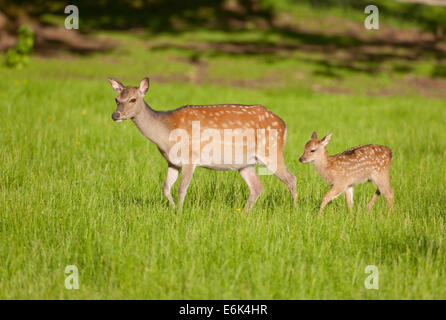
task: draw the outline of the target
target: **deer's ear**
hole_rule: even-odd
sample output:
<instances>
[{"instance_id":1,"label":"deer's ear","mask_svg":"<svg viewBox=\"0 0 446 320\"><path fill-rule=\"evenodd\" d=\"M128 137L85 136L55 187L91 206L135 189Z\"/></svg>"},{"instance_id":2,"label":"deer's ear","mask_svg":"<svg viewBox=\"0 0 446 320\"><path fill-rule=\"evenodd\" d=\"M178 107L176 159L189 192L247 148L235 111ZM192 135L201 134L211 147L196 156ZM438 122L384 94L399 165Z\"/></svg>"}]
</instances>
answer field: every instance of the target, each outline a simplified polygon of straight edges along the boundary
<instances>
[{"instance_id":1,"label":"deer's ear","mask_svg":"<svg viewBox=\"0 0 446 320\"><path fill-rule=\"evenodd\" d=\"M326 146L329 142L332 136L332 133L330 133L322 139L321 142L323 146Z\"/></svg>"},{"instance_id":2,"label":"deer's ear","mask_svg":"<svg viewBox=\"0 0 446 320\"><path fill-rule=\"evenodd\" d=\"M113 78L108 78L108 80L112 86L115 91L117 92L121 92L124 88L123 84L121 83L117 80Z\"/></svg>"},{"instance_id":3,"label":"deer's ear","mask_svg":"<svg viewBox=\"0 0 446 320\"><path fill-rule=\"evenodd\" d=\"M144 96L148 90L149 88L149 78L147 77L141 81L138 89L140 94Z\"/></svg>"},{"instance_id":4,"label":"deer's ear","mask_svg":"<svg viewBox=\"0 0 446 320\"><path fill-rule=\"evenodd\" d=\"M311 139L317 139L317 134L315 130L312 134Z\"/></svg>"}]
</instances>

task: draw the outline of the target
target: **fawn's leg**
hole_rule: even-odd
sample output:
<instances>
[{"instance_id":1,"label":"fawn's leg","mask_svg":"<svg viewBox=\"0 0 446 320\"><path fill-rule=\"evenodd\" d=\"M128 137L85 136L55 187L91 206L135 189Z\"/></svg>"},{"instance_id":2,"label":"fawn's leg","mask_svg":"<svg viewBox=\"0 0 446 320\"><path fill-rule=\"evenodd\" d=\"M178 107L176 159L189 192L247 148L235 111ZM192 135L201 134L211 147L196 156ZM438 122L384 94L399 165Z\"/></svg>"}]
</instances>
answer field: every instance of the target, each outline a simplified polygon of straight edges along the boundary
<instances>
[{"instance_id":1,"label":"fawn's leg","mask_svg":"<svg viewBox=\"0 0 446 320\"><path fill-rule=\"evenodd\" d=\"M377 191L385 197L389 209L391 212L393 201L393 191L390 185L389 172L385 171L373 180L373 181L376 185L379 191ZM374 197L371 202L373 207L373 205L372 201L374 200L375 196L378 193L375 193Z\"/></svg>"},{"instance_id":2,"label":"fawn's leg","mask_svg":"<svg viewBox=\"0 0 446 320\"><path fill-rule=\"evenodd\" d=\"M353 206L353 187L348 187L345 192L345 196L348 209L351 210Z\"/></svg>"},{"instance_id":3,"label":"fawn's leg","mask_svg":"<svg viewBox=\"0 0 446 320\"><path fill-rule=\"evenodd\" d=\"M380 193L379 188L374 194L368 205L368 210L371 210L374 204L378 197L379 197Z\"/></svg>"},{"instance_id":4,"label":"fawn's leg","mask_svg":"<svg viewBox=\"0 0 446 320\"><path fill-rule=\"evenodd\" d=\"M178 208L180 212L183 208L183 204L186 193L191 180L195 169L195 165L191 164L187 164L189 165L185 165L182 167L182 171L178 193L179 200L178 203Z\"/></svg>"},{"instance_id":5,"label":"fawn's leg","mask_svg":"<svg viewBox=\"0 0 446 320\"><path fill-rule=\"evenodd\" d=\"M262 193L264 189L256 173L255 168L254 166L249 166L239 170L240 174L248 186L250 191L249 197L246 203L245 208L246 211L249 211L252 207L255 202L261 194Z\"/></svg>"},{"instance_id":6,"label":"fawn's leg","mask_svg":"<svg viewBox=\"0 0 446 320\"><path fill-rule=\"evenodd\" d=\"M345 188L344 186L333 186L325 195L323 198L320 209L319 213L322 214L323 210L327 204L329 202L338 196L343 192L344 192Z\"/></svg>"},{"instance_id":7,"label":"fawn's leg","mask_svg":"<svg viewBox=\"0 0 446 320\"><path fill-rule=\"evenodd\" d=\"M171 195L171 188L177 179L179 172L178 168L172 167L173 166L168 166L167 172L163 187L163 193L169 202L170 205L174 208L176 208L176 206Z\"/></svg>"},{"instance_id":8,"label":"fawn's leg","mask_svg":"<svg viewBox=\"0 0 446 320\"><path fill-rule=\"evenodd\" d=\"M386 200L388 207L388 208L390 211L392 210L393 198L394 193L390 185L390 181L388 173L387 175L383 176L378 187L381 193L382 193Z\"/></svg>"}]
</instances>

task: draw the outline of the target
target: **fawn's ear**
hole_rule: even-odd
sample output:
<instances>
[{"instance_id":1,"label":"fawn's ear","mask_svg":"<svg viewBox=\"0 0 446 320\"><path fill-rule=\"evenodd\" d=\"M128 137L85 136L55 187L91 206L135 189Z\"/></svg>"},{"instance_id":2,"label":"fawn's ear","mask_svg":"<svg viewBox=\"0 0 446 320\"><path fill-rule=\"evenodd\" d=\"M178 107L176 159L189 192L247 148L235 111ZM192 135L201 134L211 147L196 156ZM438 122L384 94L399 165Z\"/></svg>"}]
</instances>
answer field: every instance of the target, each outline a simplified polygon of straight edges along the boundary
<instances>
[{"instance_id":1,"label":"fawn's ear","mask_svg":"<svg viewBox=\"0 0 446 320\"><path fill-rule=\"evenodd\" d=\"M325 146L329 143L330 139L331 139L332 133L329 133L328 135L324 137L321 141L322 145Z\"/></svg>"},{"instance_id":2,"label":"fawn's ear","mask_svg":"<svg viewBox=\"0 0 446 320\"><path fill-rule=\"evenodd\" d=\"M108 80L112 86L115 91L117 92L121 92L124 88L123 84L121 83L117 80L113 78L108 78Z\"/></svg>"},{"instance_id":3,"label":"fawn's ear","mask_svg":"<svg viewBox=\"0 0 446 320\"><path fill-rule=\"evenodd\" d=\"M143 96L145 95L149 88L149 78L147 77L142 80L141 81L138 89L140 94Z\"/></svg>"},{"instance_id":4,"label":"fawn's ear","mask_svg":"<svg viewBox=\"0 0 446 320\"><path fill-rule=\"evenodd\" d=\"M317 139L317 134L315 130L312 134L311 139Z\"/></svg>"}]
</instances>

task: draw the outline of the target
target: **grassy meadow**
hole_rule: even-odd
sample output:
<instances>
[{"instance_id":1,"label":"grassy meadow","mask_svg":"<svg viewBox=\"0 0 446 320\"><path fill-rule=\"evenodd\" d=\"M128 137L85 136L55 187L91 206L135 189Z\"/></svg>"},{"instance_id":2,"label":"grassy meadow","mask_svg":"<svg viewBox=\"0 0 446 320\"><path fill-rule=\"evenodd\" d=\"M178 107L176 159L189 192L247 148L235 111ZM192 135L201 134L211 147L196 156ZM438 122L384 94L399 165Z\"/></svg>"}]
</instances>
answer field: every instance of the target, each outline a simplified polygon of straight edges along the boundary
<instances>
[{"instance_id":1,"label":"grassy meadow","mask_svg":"<svg viewBox=\"0 0 446 320\"><path fill-rule=\"evenodd\" d=\"M278 44L291 42L287 35L249 31L236 33L192 31L179 35L102 32L99 36L112 38L120 44L115 51L85 55L68 54L56 57L35 56L27 68L16 70L0 66L0 299L446 299L446 178L446 108L445 95L438 95L438 90L419 90L401 70L408 70L416 77L430 79L439 57L427 55L410 62L398 57L378 63L361 60L347 68L339 63L323 64L325 52L229 53L217 49L200 51L180 46L189 43L227 41ZM145 101L155 109L166 110L189 104L239 103L264 105L285 120L288 130L285 156L288 167L298 178L298 205L295 209L286 186L273 176L260 176L265 191L249 214L240 212L248 196L248 188L238 173L197 169L187 194L183 212L179 213L169 207L161 192L167 165L155 146L142 136L131 121L115 123L111 120L116 94L106 80L107 76L117 77L125 84L137 85L144 76L151 76L151 85ZM355 145L373 143L386 145L393 150L391 181L395 193L394 210L389 214L382 196L370 213L365 208L375 190L371 184L356 186L354 196L354 211L348 212L343 195L328 205L323 216L318 216L320 201L329 187L309 164L301 164L298 160L314 129L321 135L334 132L327 151L332 155ZM66 265L76 265L79 270L79 290L67 290L64 286ZM366 265L376 265L379 270L379 290L367 290L364 285ZM379 67L378 73L367 72L369 68ZM177 182L173 191L176 200Z\"/></svg>"}]
</instances>

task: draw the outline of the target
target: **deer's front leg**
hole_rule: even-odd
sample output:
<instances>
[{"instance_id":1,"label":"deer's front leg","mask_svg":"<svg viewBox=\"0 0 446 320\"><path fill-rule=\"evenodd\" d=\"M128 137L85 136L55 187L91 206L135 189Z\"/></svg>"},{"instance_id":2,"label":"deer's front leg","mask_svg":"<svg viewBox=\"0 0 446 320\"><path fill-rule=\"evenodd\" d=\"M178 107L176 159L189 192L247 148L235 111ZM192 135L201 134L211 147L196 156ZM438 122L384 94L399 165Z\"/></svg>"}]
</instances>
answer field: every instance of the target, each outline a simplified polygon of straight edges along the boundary
<instances>
[{"instance_id":1,"label":"deer's front leg","mask_svg":"<svg viewBox=\"0 0 446 320\"><path fill-rule=\"evenodd\" d=\"M174 208L176 208L176 206L171 195L171 189L173 185L177 179L179 172L178 168L172 167L173 166L168 166L167 172L163 187L163 193L169 202L170 205Z\"/></svg>"},{"instance_id":2,"label":"deer's front leg","mask_svg":"<svg viewBox=\"0 0 446 320\"><path fill-rule=\"evenodd\" d=\"M333 186L325 195L323 198L319 213L320 214L322 214L323 210L327 204L329 202L341 194L346 189L343 187L337 186Z\"/></svg>"},{"instance_id":3,"label":"deer's front leg","mask_svg":"<svg viewBox=\"0 0 446 320\"><path fill-rule=\"evenodd\" d=\"M195 165L189 164L188 165L184 165L182 168L182 172L181 177L180 184L178 192L179 201L178 206L179 211L181 211L183 206L184 199L189 185L193 175L195 169Z\"/></svg>"},{"instance_id":4,"label":"deer's front leg","mask_svg":"<svg viewBox=\"0 0 446 320\"><path fill-rule=\"evenodd\" d=\"M351 210L353 207L353 187L348 187L345 192L345 196L348 209Z\"/></svg>"}]
</instances>

